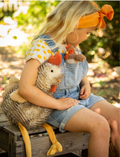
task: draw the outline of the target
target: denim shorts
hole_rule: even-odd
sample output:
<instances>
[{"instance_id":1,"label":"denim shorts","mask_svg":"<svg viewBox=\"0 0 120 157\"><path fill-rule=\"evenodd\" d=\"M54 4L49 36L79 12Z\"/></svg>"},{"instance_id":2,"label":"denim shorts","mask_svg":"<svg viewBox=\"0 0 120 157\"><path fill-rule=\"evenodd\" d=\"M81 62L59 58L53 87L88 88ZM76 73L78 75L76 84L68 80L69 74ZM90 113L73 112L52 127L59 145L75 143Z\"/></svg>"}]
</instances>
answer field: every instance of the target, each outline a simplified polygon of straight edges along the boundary
<instances>
[{"instance_id":1,"label":"denim shorts","mask_svg":"<svg viewBox=\"0 0 120 157\"><path fill-rule=\"evenodd\" d=\"M58 128L61 132L65 132L64 128L69 119L78 111L83 108L88 108L88 109L93 105L98 102L102 100L106 100L100 96L97 96L91 93L90 97L84 100L80 100L81 101L77 104L79 105L72 106L71 108L64 110L53 110L52 114L51 114L47 120L47 124L48 123ZM57 95L54 96L58 99L60 97L69 97L79 100L79 92L80 92L79 87L76 87L72 89L62 90L57 92Z\"/></svg>"}]
</instances>

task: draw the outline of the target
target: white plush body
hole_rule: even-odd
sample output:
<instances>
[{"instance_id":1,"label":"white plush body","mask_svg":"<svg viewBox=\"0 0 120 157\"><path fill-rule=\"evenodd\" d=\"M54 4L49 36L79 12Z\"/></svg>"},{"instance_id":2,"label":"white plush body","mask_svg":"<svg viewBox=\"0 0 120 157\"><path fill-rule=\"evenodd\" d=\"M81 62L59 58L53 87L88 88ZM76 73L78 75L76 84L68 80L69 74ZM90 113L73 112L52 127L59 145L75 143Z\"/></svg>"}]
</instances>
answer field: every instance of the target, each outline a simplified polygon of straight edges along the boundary
<instances>
[{"instance_id":1,"label":"white plush body","mask_svg":"<svg viewBox=\"0 0 120 157\"><path fill-rule=\"evenodd\" d=\"M11 81L6 88L6 89L3 95L3 100L1 104L2 109L8 118L12 123L17 124L17 122L19 122L28 129L32 129L36 128L41 127L41 125L45 123L49 115L51 114L52 110L52 109L45 108L43 107L37 106L27 101L21 97L17 91L18 91L19 81L13 82L13 86ZM61 67L56 65L53 65L47 62L46 62L40 66L39 69L38 75L35 86L36 86L41 90L47 94L53 97L53 93L51 91L51 86L56 85L54 86L58 86L60 82L59 81L61 78L62 80L63 75L61 72ZM18 97L16 96L15 98L16 92L18 96ZM12 86L11 87L11 88L8 87Z\"/></svg>"}]
</instances>

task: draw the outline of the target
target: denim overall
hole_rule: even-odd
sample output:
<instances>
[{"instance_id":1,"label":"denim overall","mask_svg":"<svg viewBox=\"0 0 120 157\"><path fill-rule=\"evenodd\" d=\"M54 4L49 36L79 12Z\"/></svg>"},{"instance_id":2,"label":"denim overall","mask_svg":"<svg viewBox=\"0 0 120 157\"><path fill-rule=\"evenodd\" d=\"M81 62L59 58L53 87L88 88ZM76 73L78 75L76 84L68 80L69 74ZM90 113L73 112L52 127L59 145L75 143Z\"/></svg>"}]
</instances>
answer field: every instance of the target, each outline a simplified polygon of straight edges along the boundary
<instances>
[{"instance_id":1,"label":"denim overall","mask_svg":"<svg viewBox=\"0 0 120 157\"><path fill-rule=\"evenodd\" d=\"M79 100L80 87L79 85L82 79L86 76L88 69L88 64L86 60L83 62L79 62L74 64L66 63L64 59L64 53L61 53L62 59L61 65L60 65L62 68L62 72L64 75L59 86L55 92L54 93L54 97L57 99L63 97L70 97ZM80 103L68 109L60 111L58 110L53 110L52 114L50 116L47 121L48 123L57 127L58 127L61 132L65 132L64 127L67 122L72 116L74 114L79 110L86 107L87 108L89 108L97 102L105 99L99 96L96 96L91 93L90 97L84 100L80 100ZM42 35L37 38L40 38L45 41L51 50L54 54L59 50L59 47L56 46L55 42L51 39L49 35ZM78 51L79 55L81 53L79 49L75 50Z\"/></svg>"}]
</instances>

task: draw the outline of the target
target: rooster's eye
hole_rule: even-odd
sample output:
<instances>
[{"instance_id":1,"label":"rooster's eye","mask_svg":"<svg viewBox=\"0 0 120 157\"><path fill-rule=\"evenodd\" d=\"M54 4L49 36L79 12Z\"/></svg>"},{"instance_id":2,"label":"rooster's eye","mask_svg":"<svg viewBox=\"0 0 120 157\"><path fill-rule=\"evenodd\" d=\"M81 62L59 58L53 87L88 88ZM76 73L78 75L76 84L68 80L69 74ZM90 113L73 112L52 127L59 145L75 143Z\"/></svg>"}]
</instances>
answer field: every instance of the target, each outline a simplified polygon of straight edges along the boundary
<instances>
[{"instance_id":1,"label":"rooster's eye","mask_svg":"<svg viewBox=\"0 0 120 157\"><path fill-rule=\"evenodd\" d=\"M53 70L50 71L53 72Z\"/></svg>"}]
</instances>

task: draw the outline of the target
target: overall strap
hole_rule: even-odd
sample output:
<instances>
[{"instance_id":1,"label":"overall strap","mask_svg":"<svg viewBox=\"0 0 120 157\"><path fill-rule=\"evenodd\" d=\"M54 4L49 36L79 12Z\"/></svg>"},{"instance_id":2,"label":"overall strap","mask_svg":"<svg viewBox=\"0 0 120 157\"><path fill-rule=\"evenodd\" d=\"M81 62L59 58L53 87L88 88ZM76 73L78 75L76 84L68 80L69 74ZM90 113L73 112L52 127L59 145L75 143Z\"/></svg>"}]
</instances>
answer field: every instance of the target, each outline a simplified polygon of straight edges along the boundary
<instances>
[{"instance_id":1,"label":"overall strap","mask_svg":"<svg viewBox=\"0 0 120 157\"><path fill-rule=\"evenodd\" d=\"M48 35L42 34L44 35L39 35L41 36L37 37L43 39L50 48L53 53L58 52L56 51L60 48L58 47L57 47L55 43L51 38L49 35Z\"/></svg>"}]
</instances>

